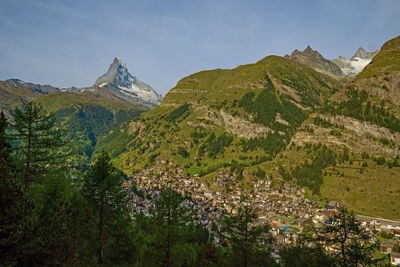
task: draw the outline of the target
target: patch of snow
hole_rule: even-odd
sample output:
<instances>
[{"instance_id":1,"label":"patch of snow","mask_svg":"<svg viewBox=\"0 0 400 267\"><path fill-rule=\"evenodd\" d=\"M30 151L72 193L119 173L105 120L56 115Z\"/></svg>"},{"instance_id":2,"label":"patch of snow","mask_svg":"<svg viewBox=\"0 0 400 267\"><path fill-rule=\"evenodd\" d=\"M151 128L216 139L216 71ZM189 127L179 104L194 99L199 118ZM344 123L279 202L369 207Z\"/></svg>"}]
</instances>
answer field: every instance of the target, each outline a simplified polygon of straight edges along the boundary
<instances>
[{"instance_id":1,"label":"patch of snow","mask_svg":"<svg viewBox=\"0 0 400 267\"><path fill-rule=\"evenodd\" d=\"M124 94L131 97L138 97L146 101L153 103L157 103L159 102L157 96L154 92L146 90L145 90L141 87L137 86L134 84L132 84L130 88L119 86L118 87L121 91Z\"/></svg>"},{"instance_id":2,"label":"patch of snow","mask_svg":"<svg viewBox=\"0 0 400 267\"><path fill-rule=\"evenodd\" d=\"M364 59L357 57L356 57L349 61L354 68L357 73L361 72L371 61L371 59Z\"/></svg>"},{"instance_id":3,"label":"patch of snow","mask_svg":"<svg viewBox=\"0 0 400 267\"><path fill-rule=\"evenodd\" d=\"M346 75L355 75L361 72L371 61L371 59L364 59L357 57L355 57L350 60L346 59L345 62L345 67L341 68L342 72Z\"/></svg>"}]
</instances>

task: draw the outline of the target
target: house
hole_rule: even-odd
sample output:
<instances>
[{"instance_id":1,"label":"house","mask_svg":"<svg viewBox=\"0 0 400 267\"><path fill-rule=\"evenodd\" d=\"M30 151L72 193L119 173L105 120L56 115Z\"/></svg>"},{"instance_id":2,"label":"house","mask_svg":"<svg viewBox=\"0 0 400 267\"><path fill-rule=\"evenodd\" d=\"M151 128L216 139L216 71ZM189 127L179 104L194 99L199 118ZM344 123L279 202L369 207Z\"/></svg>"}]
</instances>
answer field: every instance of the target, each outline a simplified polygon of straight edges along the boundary
<instances>
[{"instance_id":1,"label":"house","mask_svg":"<svg viewBox=\"0 0 400 267\"><path fill-rule=\"evenodd\" d=\"M290 190L291 185L289 183L285 183L284 186L284 187L286 190Z\"/></svg>"},{"instance_id":2,"label":"house","mask_svg":"<svg viewBox=\"0 0 400 267\"><path fill-rule=\"evenodd\" d=\"M329 204L331 206L335 206L333 207L337 208L339 207L339 203L336 201L330 201Z\"/></svg>"},{"instance_id":3,"label":"house","mask_svg":"<svg viewBox=\"0 0 400 267\"><path fill-rule=\"evenodd\" d=\"M294 193L296 192L297 188L297 186L295 185L291 185L291 192Z\"/></svg>"},{"instance_id":4,"label":"house","mask_svg":"<svg viewBox=\"0 0 400 267\"><path fill-rule=\"evenodd\" d=\"M296 224L299 226L303 226L303 227L311 222L310 221L310 220L306 218L302 217L300 219L299 217L296 221Z\"/></svg>"},{"instance_id":5,"label":"house","mask_svg":"<svg viewBox=\"0 0 400 267\"><path fill-rule=\"evenodd\" d=\"M396 245L396 241L392 240L384 240L386 241L382 241L380 245L380 252L387 254L392 253L393 251L393 249Z\"/></svg>"},{"instance_id":6,"label":"house","mask_svg":"<svg viewBox=\"0 0 400 267\"><path fill-rule=\"evenodd\" d=\"M390 261L392 265L396 266L400 266L400 253L394 252L393 251L390 255Z\"/></svg>"}]
</instances>

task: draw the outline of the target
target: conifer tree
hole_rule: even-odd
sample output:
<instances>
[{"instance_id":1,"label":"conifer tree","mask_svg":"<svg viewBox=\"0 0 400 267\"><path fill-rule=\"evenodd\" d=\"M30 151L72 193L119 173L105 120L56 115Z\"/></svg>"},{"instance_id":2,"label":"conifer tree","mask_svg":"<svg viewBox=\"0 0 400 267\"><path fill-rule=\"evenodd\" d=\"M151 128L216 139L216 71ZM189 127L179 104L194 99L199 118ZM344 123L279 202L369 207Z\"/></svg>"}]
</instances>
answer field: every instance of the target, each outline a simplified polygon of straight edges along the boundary
<instances>
[{"instance_id":1,"label":"conifer tree","mask_svg":"<svg viewBox=\"0 0 400 267\"><path fill-rule=\"evenodd\" d=\"M104 246L108 233L104 233L107 226L107 222L115 219L113 218L120 218L127 214L127 204L128 202L126 192L123 190L122 185L121 173L111 164L109 154L103 151L98 156L96 160L92 165L84 180L82 191L84 195L89 201L95 210L96 216L98 223L97 227L98 233L97 243L98 263L101 266L104 262Z\"/></svg>"},{"instance_id":2,"label":"conifer tree","mask_svg":"<svg viewBox=\"0 0 400 267\"><path fill-rule=\"evenodd\" d=\"M24 164L24 189L26 194L28 193L30 181L35 178L48 172L51 167L61 158L65 156L59 153L60 147L64 144L63 139L64 133L61 129L57 129L55 124L56 120L53 114L49 113L42 105L33 102L29 102L21 108L17 107L11 111L12 122L11 125L13 131L9 138L11 138L19 143L18 150Z\"/></svg>"},{"instance_id":3,"label":"conifer tree","mask_svg":"<svg viewBox=\"0 0 400 267\"><path fill-rule=\"evenodd\" d=\"M347 267L348 266L369 266L378 265L383 259L375 258L374 253L378 248L378 242L374 240L372 236L366 230L362 228L359 222L357 222L353 212L349 212L346 208L341 207L337 215L331 219L330 223L324 225L321 229L317 230L317 236L316 241L325 248L330 248L330 255L339 266Z\"/></svg>"},{"instance_id":4,"label":"conifer tree","mask_svg":"<svg viewBox=\"0 0 400 267\"><path fill-rule=\"evenodd\" d=\"M11 147L6 138L7 121L3 112L1 112L0 115L0 265L13 265L17 263L19 256L18 247L22 237L20 226L22 223L23 193L18 178L18 174L11 155Z\"/></svg>"},{"instance_id":5,"label":"conifer tree","mask_svg":"<svg viewBox=\"0 0 400 267\"><path fill-rule=\"evenodd\" d=\"M262 225L255 225L255 221L257 217L255 212L251 206L241 206L238 210L237 214L229 217L225 217L223 221L220 234L222 240L228 244L231 251L230 260L231 264L235 266L272 266L276 263L272 259L270 252L271 248L272 238L269 232L269 225L266 224Z\"/></svg>"},{"instance_id":6,"label":"conifer tree","mask_svg":"<svg viewBox=\"0 0 400 267\"><path fill-rule=\"evenodd\" d=\"M156 223L159 227L158 231L160 239L160 243L162 246L162 255L165 255L164 261L164 265L171 266L172 262L172 251L179 241L183 241L181 235L184 225L193 223L193 213L188 211L181 203L183 199L180 194L170 189L163 190L160 196L155 203L155 209L152 214Z\"/></svg>"}]
</instances>

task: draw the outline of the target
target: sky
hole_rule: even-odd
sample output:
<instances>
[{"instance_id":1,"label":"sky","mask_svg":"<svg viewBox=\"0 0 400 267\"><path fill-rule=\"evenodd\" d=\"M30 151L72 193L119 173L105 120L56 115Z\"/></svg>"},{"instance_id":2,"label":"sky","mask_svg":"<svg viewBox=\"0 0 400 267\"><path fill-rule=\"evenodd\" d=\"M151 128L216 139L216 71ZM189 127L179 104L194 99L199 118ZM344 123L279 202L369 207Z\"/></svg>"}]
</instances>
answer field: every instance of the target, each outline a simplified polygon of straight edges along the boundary
<instances>
[{"instance_id":1,"label":"sky","mask_svg":"<svg viewBox=\"0 0 400 267\"><path fill-rule=\"evenodd\" d=\"M233 68L239 65L253 63L271 54L283 56L296 49L303 50L308 44L328 59L344 56L350 58L360 46L369 51L379 49L385 41L400 35L400 0L302 0L246 0L147 0L141 1L137 0L0 0L0 80L16 78L29 82L52 85L58 87L84 87L92 85L99 76L106 72L114 57L119 57L126 63L130 73L164 95L183 77L202 70L220 68Z\"/></svg>"}]
</instances>

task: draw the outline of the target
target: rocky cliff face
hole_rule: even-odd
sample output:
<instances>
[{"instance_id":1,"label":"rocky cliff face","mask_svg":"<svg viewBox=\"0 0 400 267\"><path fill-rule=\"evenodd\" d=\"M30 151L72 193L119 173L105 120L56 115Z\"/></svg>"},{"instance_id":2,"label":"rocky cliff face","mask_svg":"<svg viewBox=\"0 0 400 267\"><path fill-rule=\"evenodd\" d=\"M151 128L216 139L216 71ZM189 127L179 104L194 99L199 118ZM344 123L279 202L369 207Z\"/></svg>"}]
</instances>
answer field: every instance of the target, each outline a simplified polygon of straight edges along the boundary
<instances>
[{"instance_id":1,"label":"rocky cliff face","mask_svg":"<svg viewBox=\"0 0 400 267\"><path fill-rule=\"evenodd\" d=\"M351 59L352 60L357 58L362 59L372 60L373 57L379 52L378 50L371 52L366 51L364 48L360 47L356 52Z\"/></svg>"},{"instance_id":2,"label":"rocky cliff face","mask_svg":"<svg viewBox=\"0 0 400 267\"><path fill-rule=\"evenodd\" d=\"M300 63L308 66L318 71L329 75L337 78L338 77L343 76L343 72L337 65L326 59L317 51L312 49L309 45L304 51L294 50L291 55L287 57Z\"/></svg>"}]
</instances>

